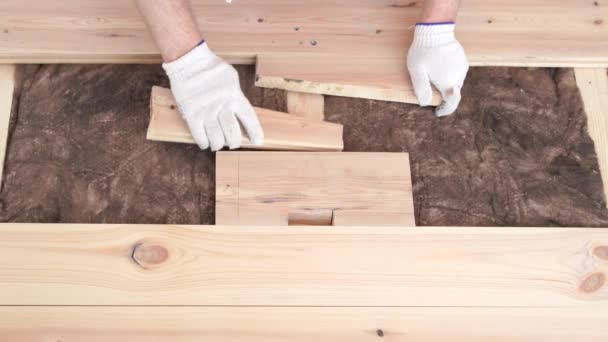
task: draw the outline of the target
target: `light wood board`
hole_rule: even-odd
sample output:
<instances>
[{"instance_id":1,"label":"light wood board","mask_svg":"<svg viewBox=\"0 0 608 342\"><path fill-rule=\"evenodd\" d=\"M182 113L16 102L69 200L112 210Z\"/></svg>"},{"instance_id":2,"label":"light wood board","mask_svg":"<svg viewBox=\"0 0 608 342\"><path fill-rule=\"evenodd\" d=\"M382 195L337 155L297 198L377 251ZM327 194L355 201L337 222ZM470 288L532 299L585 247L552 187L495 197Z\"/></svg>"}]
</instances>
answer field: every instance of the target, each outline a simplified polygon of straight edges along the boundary
<instances>
[{"instance_id":1,"label":"light wood board","mask_svg":"<svg viewBox=\"0 0 608 342\"><path fill-rule=\"evenodd\" d=\"M324 121L324 96L319 94L306 93L300 92L288 91L286 94L288 113L290 113L309 120L316 121Z\"/></svg>"},{"instance_id":2,"label":"light wood board","mask_svg":"<svg viewBox=\"0 0 608 342\"><path fill-rule=\"evenodd\" d=\"M293 61L287 70L278 75L272 71L284 64L271 64L264 67L269 73L262 73L258 84L299 91L407 102L415 102L405 67L406 56L413 32L412 28L420 13L423 1L397 0L352 0L347 3L336 0L262 0L234 1L230 5L220 0L193 0L193 8L204 36L215 52L232 62L254 63L257 55L281 61ZM608 67L608 6L601 1L579 0L514 0L504 1L469 0L463 2L458 16L457 35L464 47L472 65ZM158 51L132 1L112 0L64 0L42 3L32 0L0 2L0 63L159 63ZM287 79L303 81L297 85Z\"/></svg>"},{"instance_id":3,"label":"light wood board","mask_svg":"<svg viewBox=\"0 0 608 342\"><path fill-rule=\"evenodd\" d=\"M252 63L258 54L320 56L343 56L345 64L353 63L353 70L360 70L362 60L350 57L405 58L412 35L412 26L418 18L424 1L394 0L350 0L347 5L339 0L261 0L235 1L231 4L214 0L192 0L194 12L207 41L221 55L232 60ZM471 0L463 2L458 15L457 34L468 54L473 65L511 65L608 67L608 34L607 26L608 8L605 3L585 0L504 0L498 1ZM118 0L62 0L43 3L33 0L0 2L0 60L4 63L105 62L127 63L160 62L159 54L133 2Z\"/></svg>"},{"instance_id":4,"label":"light wood board","mask_svg":"<svg viewBox=\"0 0 608 342\"><path fill-rule=\"evenodd\" d=\"M339 151L343 149L343 126L338 124L308 120L303 118L288 114L255 107L256 112L264 131L265 137L264 144L260 146L252 145L244 133L242 147L254 149L287 150L316 151ZM155 86L152 90L150 108L151 116L147 134L147 140L187 143L194 143L189 129L178 110L173 95L169 89Z\"/></svg>"},{"instance_id":5,"label":"light wood board","mask_svg":"<svg viewBox=\"0 0 608 342\"><path fill-rule=\"evenodd\" d=\"M362 227L256 227L136 225L2 224L0 231L0 305L190 305L253 306L387 306L550 307L561 308L599 305L604 311L608 302L608 290L605 277L608 270L608 231L600 229L570 228L546 228Z\"/></svg>"},{"instance_id":6,"label":"light wood board","mask_svg":"<svg viewBox=\"0 0 608 342\"><path fill-rule=\"evenodd\" d=\"M268 341L372 342L383 341L449 341L472 342L505 341L515 342L544 341L582 342L593 341L602 342L608 340L608 329L605 307L573 308L427 308L363 308L359 307L337 308L302 307L0 307L0 340L25 342L56 341L74 342L79 341L95 342L118 341L143 342L153 341L188 342L211 341L234 342L251 341L255 342Z\"/></svg>"},{"instance_id":7,"label":"light wood board","mask_svg":"<svg viewBox=\"0 0 608 342\"><path fill-rule=\"evenodd\" d=\"M338 213L342 225L370 225L415 226L415 221L409 160L408 153L365 153L349 152L341 153L319 152L224 152L216 154L216 225L285 225L305 222L307 216L326 225L331 225L333 214ZM362 221L354 217L367 218Z\"/></svg>"},{"instance_id":8,"label":"light wood board","mask_svg":"<svg viewBox=\"0 0 608 342\"><path fill-rule=\"evenodd\" d=\"M3 171L8 138L8 133L12 106L14 87L15 65L9 64L0 64L0 190L2 187Z\"/></svg>"},{"instance_id":9,"label":"light wood board","mask_svg":"<svg viewBox=\"0 0 608 342\"><path fill-rule=\"evenodd\" d=\"M343 57L325 57L322 64L316 59L304 56L276 56L260 55L257 60L256 67L256 86L267 88L283 89L293 92L300 92L390 101L409 103L417 103L417 99L410 81L405 59L388 59L381 61L368 57L362 57L358 62L351 58L346 64ZM441 97L434 87L432 104L437 105L441 103ZM353 65L359 65L358 69L353 69Z\"/></svg>"},{"instance_id":10,"label":"light wood board","mask_svg":"<svg viewBox=\"0 0 608 342\"><path fill-rule=\"evenodd\" d=\"M606 201L608 201L608 70L600 68L576 68L575 73L577 84L581 94L587 116L587 125L589 133L594 142L603 183L604 193Z\"/></svg>"}]
</instances>

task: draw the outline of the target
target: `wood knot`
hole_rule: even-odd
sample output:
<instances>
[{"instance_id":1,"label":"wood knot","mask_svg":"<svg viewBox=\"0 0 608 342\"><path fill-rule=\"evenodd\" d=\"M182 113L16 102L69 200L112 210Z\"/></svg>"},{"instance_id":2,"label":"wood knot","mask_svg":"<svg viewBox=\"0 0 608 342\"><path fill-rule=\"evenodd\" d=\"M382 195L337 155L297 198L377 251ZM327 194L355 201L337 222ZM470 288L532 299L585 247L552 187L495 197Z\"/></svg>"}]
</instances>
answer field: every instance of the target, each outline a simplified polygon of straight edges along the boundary
<instances>
[{"instance_id":1,"label":"wood knot","mask_svg":"<svg viewBox=\"0 0 608 342\"><path fill-rule=\"evenodd\" d=\"M605 276L604 274L600 272L596 272L586 277L583 281L580 286L580 290L583 292L588 293L594 292L598 290L604 285L605 281Z\"/></svg>"},{"instance_id":2,"label":"wood knot","mask_svg":"<svg viewBox=\"0 0 608 342\"><path fill-rule=\"evenodd\" d=\"M160 245L153 244L149 244L145 243L139 243L134 246L131 258L137 264L144 269L148 269L157 267L168 259L169 255L168 250L164 247Z\"/></svg>"},{"instance_id":3,"label":"wood knot","mask_svg":"<svg viewBox=\"0 0 608 342\"><path fill-rule=\"evenodd\" d=\"M593 254L597 257L604 260L608 260L608 246L598 246L593 249Z\"/></svg>"}]
</instances>

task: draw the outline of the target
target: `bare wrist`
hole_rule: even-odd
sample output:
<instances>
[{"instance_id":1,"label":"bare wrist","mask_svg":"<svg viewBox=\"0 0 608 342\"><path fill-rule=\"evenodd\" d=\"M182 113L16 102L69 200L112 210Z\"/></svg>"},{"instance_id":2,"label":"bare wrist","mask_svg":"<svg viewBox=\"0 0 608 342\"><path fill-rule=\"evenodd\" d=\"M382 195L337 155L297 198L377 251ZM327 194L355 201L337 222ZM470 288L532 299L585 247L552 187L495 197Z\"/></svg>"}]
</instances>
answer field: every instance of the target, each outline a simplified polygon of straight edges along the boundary
<instances>
[{"instance_id":1,"label":"bare wrist","mask_svg":"<svg viewBox=\"0 0 608 342\"><path fill-rule=\"evenodd\" d=\"M454 22L456 18L460 1L461 0L425 0L421 14L419 20L420 23L433 23L450 22Z\"/></svg>"},{"instance_id":2,"label":"bare wrist","mask_svg":"<svg viewBox=\"0 0 608 342\"><path fill-rule=\"evenodd\" d=\"M443 13L439 13L435 12L425 13L423 12L419 20L420 23L435 23L450 22L454 22L455 20L456 15L455 14Z\"/></svg>"},{"instance_id":3,"label":"bare wrist","mask_svg":"<svg viewBox=\"0 0 608 342\"><path fill-rule=\"evenodd\" d=\"M173 62L183 56L189 52L197 46L204 42L204 41L200 35L193 36L183 40L177 41L167 42L167 44L163 44L161 48L161 53L164 64L165 63Z\"/></svg>"}]
</instances>

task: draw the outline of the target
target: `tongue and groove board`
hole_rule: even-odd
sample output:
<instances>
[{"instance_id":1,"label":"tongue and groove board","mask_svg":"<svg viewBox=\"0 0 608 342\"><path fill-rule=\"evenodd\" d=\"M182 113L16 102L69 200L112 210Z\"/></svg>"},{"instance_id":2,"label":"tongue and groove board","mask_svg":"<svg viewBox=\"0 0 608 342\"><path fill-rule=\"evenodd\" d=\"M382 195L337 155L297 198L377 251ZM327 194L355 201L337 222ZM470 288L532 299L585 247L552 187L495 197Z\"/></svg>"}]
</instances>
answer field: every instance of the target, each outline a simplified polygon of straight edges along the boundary
<instances>
[{"instance_id":1,"label":"tongue and groove board","mask_svg":"<svg viewBox=\"0 0 608 342\"><path fill-rule=\"evenodd\" d=\"M265 137L263 146L256 146L251 144L247 136L243 133L243 142L242 147L256 149L280 150L315 151L341 151L343 147L343 125L315 120L310 120L302 117L255 107L254 108L264 130ZM170 89L154 86L151 93L150 104L150 121L147 132L147 140L184 143L195 143L188 127L178 110L177 105Z\"/></svg>"},{"instance_id":2,"label":"tongue and groove board","mask_svg":"<svg viewBox=\"0 0 608 342\"><path fill-rule=\"evenodd\" d=\"M321 64L318 59L307 57L290 57L263 55L259 55L256 64L256 86L267 88L282 89L292 92L297 92L371 99L407 103L417 103L409 78L405 58L379 60L368 57L360 57L350 56L345 63L344 57L324 57ZM432 104L437 105L441 103L441 98L438 92L434 90ZM355 64L360 67L354 69Z\"/></svg>"},{"instance_id":3,"label":"tongue and groove board","mask_svg":"<svg viewBox=\"0 0 608 342\"><path fill-rule=\"evenodd\" d=\"M550 307L564 310L586 307L606 313L608 298L606 275L608 271L608 231L600 229L572 228L533 228L377 227L239 227L217 226L32 224L2 224L0 231L0 306L50 305L107 306L218 306L343 307L366 306L380 307L439 306L490 307Z\"/></svg>"},{"instance_id":4,"label":"tongue and groove board","mask_svg":"<svg viewBox=\"0 0 608 342\"><path fill-rule=\"evenodd\" d=\"M220 0L193 0L193 9L207 41L218 54L235 63L254 63L257 56L268 58L261 67L258 84L299 91L407 102L416 102L405 66L407 51L413 35L413 28L424 1L400 0L350 0L347 4L341 0L312 0L308 1L264 0L233 1L230 5ZM608 4L602 0L501 0L497 1L469 0L463 2L458 16L457 35L465 48L472 65L608 67ZM158 51L146 29L133 1L113 0L65 0L53 1L22 0L0 2L0 63L160 63ZM284 64L276 64L282 74L275 74L272 60L289 61L286 70ZM375 81L368 81L372 73Z\"/></svg>"},{"instance_id":5,"label":"tongue and groove board","mask_svg":"<svg viewBox=\"0 0 608 342\"><path fill-rule=\"evenodd\" d=\"M318 57L325 55L342 56L346 64L351 63L351 57L370 57L369 67L379 58L405 58L413 32L411 26L416 22L424 1L398 0L350 0L347 4L341 0L238 0L230 4L215 0L192 0L194 12L207 41L218 53L232 61L253 63L257 54L288 55ZM608 67L608 5L605 1L579 0L470 0L463 2L458 15L457 33L473 65L515 65ZM133 2L120 0L61 0L49 2L23 0L0 2L0 62L7 63L101 62L108 63L160 62L159 54ZM364 60L354 59L353 71L363 67Z\"/></svg>"},{"instance_id":6,"label":"tongue and groove board","mask_svg":"<svg viewBox=\"0 0 608 342\"><path fill-rule=\"evenodd\" d=\"M450 307L374 308L350 307L346 308L316 307L37 307L0 307L0 341L36 342L76 341L97 342L118 341L141 342L195 342L206 341L239 342L248 341L257 342L278 341L293 342L312 341L327 342L432 341L486 342L491 341L527 342L535 341L570 342L605 342L608 338L608 326L606 322L606 310L601 308L474 308Z\"/></svg>"},{"instance_id":7,"label":"tongue and groove board","mask_svg":"<svg viewBox=\"0 0 608 342\"><path fill-rule=\"evenodd\" d=\"M299 225L304 224L329 225L335 224L346 225L415 226L415 221L409 159L408 153L312 152L221 152L216 155L216 225Z\"/></svg>"}]
</instances>

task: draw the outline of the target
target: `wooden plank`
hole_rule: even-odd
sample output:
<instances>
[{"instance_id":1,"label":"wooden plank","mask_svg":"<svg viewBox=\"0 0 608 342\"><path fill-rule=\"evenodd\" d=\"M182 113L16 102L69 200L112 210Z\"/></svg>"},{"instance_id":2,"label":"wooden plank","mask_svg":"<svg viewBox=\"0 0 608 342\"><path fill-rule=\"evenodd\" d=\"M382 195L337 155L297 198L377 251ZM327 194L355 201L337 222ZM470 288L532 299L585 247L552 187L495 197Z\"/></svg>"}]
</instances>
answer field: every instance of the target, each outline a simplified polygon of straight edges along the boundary
<instances>
[{"instance_id":1,"label":"wooden plank","mask_svg":"<svg viewBox=\"0 0 608 342\"><path fill-rule=\"evenodd\" d=\"M320 151L339 151L343 149L342 133L343 129L342 125L326 122L319 122L302 119L288 114L255 107L256 112L265 133L265 143L261 146L252 145L244 133L242 147L256 149ZM147 135L147 140L186 143L194 143L190 131L178 111L173 95L169 89L155 86L152 90L151 101L151 117Z\"/></svg>"},{"instance_id":2,"label":"wooden plank","mask_svg":"<svg viewBox=\"0 0 608 342\"><path fill-rule=\"evenodd\" d=\"M599 68L576 68L575 73L577 84L581 94L587 116L587 125L589 133L594 142L603 182L604 194L605 199L608 203L608 70Z\"/></svg>"},{"instance_id":3,"label":"wooden plank","mask_svg":"<svg viewBox=\"0 0 608 342\"><path fill-rule=\"evenodd\" d=\"M324 95L287 91L287 102L288 112L312 121L324 121Z\"/></svg>"},{"instance_id":4,"label":"wooden plank","mask_svg":"<svg viewBox=\"0 0 608 342\"><path fill-rule=\"evenodd\" d=\"M3 171L8 138L8 134L13 98L15 70L15 65L9 64L0 64L0 190L2 187Z\"/></svg>"},{"instance_id":5,"label":"wooden plank","mask_svg":"<svg viewBox=\"0 0 608 342\"><path fill-rule=\"evenodd\" d=\"M216 225L288 225L290 221L298 221L296 217L320 215L319 219L310 221L328 221L327 211L356 211L361 215L369 214L364 224L373 225L414 226L415 222L409 160L408 153L349 153L313 152L304 153L272 152L225 152L216 154Z\"/></svg>"},{"instance_id":6,"label":"wooden plank","mask_svg":"<svg viewBox=\"0 0 608 342\"><path fill-rule=\"evenodd\" d=\"M351 341L373 342L385 339L389 341L449 341L476 342L499 341L565 341L608 341L608 327L606 323L606 308L462 308L458 307L430 308L326 308L304 307L0 307L0 339L4 341L36 342L41 341L83 341L94 342L117 341L144 342L152 341L191 342L204 340L229 342L252 341L318 341L322 342Z\"/></svg>"},{"instance_id":7,"label":"wooden plank","mask_svg":"<svg viewBox=\"0 0 608 342\"><path fill-rule=\"evenodd\" d=\"M0 231L0 305L185 305L258 306L382 306L554 307L564 308L595 304L605 309L608 304L608 288L605 283L608 270L608 231L600 229L571 228L493 228L415 227L407 228L357 227L299 227L293 230L282 227L256 227L136 225L30 224L2 224Z\"/></svg>"},{"instance_id":8,"label":"wooden plank","mask_svg":"<svg viewBox=\"0 0 608 342\"><path fill-rule=\"evenodd\" d=\"M193 9L206 39L220 55L252 63L257 54L301 54L313 56L343 56L344 64L353 64L353 71L361 70L358 59L351 63L350 57L404 58L411 40L411 27L418 18L423 2L404 0L350 0L347 7L342 0L312 0L308 1L262 0L236 1L229 5L215 0L192 0ZM458 18L458 36L467 51L473 65L571 66L608 67L608 31L606 25L608 6L602 3L585 0L520 0L500 1L470 0L462 3ZM135 63L160 61L157 50L133 2L118 0L62 0L44 4L34 0L0 2L0 35L0 60L4 63L95 62Z\"/></svg>"},{"instance_id":9,"label":"wooden plank","mask_svg":"<svg viewBox=\"0 0 608 342\"><path fill-rule=\"evenodd\" d=\"M193 9L207 41L216 52L231 62L254 63L257 55L280 61L260 65L268 72L260 72L259 85L304 92L361 97L404 102L415 102L405 64L407 51L412 39L412 28L418 17L424 1L396 0L350 0L347 7L340 0L316 0L304 1L266 0L236 1L230 5L214 0L193 0ZM500 1L464 0L458 16L457 34L473 66L490 65L569 67L608 67L608 7L600 1L580 0L520 0ZM42 5L36 0L4 1L0 3L0 63L159 63L158 52L133 2L117 0L62 0ZM286 70L279 74L271 71L285 66Z\"/></svg>"},{"instance_id":10,"label":"wooden plank","mask_svg":"<svg viewBox=\"0 0 608 342\"><path fill-rule=\"evenodd\" d=\"M378 100L411 103L417 103L417 99L410 81L405 59L381 59L364 57L355 63L351 57L348 63L344 63L344 57L325 57L322 63L315 59L305 56L278 56L260 55L257 60L256 69L256 86L267 88L283 89L290 92L294 92L373 99ZM441 98L438 92L434 89L432 104L437 105L441 103ZM360 66L357 70L353 70L353 64Z\"/></svg>"},{"instance_id":11,"label":"wooden plank","mask_svg":"<svg viewBox=\"0 0 608 342\"><path fill-rule=\"evenodd\" d=\"M375 211L351 209L338 209L332 211L332 225L337 226L393 226L397 225L402 226L409 226L414 225L414 218L406 217L401 213L388 211L375 210Z\"/></svg>"}]
</instances>

